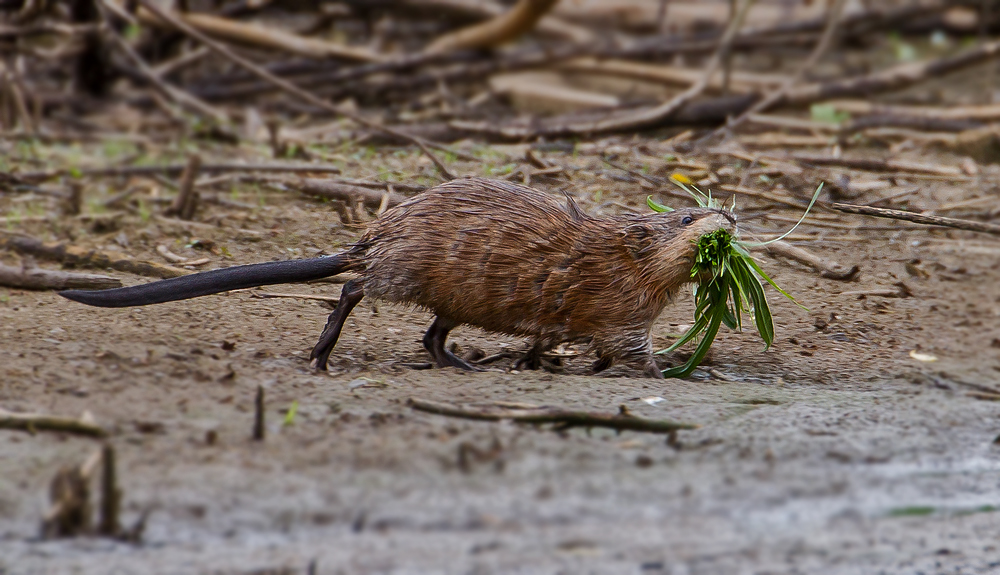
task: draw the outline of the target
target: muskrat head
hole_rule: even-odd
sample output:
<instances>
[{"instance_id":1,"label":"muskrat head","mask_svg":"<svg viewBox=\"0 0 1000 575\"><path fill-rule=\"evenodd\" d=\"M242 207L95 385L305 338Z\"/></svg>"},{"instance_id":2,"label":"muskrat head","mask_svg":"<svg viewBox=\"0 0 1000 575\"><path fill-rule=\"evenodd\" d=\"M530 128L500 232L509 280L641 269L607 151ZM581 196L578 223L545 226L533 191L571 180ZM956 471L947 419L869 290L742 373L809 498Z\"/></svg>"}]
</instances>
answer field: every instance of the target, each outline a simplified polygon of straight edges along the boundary
<instances>
[{"instance_id":1,"label":"muskrat head","mask_svg":"<svg viewBox=\"0 0 1000 575\"><path fill-rule=\"evenodd\" d=\"M672 289L684 283L697 280L691 274L698 248L698 241L701 236L723 229L735 237L737 225L734 214L728 210L712 208L685 208L666 212L633 217L623 231L625 244L648 279Z\"/></svg>"}]
</instances>

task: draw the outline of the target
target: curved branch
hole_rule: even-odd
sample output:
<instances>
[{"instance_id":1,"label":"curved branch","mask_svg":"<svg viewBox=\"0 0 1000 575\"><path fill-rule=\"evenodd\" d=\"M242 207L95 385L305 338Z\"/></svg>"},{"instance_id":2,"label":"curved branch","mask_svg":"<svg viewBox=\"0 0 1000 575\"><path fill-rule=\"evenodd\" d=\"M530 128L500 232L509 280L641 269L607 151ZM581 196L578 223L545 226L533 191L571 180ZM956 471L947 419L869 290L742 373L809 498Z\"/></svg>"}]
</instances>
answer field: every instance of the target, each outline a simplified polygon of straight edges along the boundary
<instances>
[{"instance_id":1,"label":"curved branch","mask_svg":"<svg viewBox=\"0 0 1000 575\"><path fill-rule=\"evenodd\" d=\"M520 0L517 4L508 11L492 19L443 35L431 43L426 49L425 53L439 53L462 49L470 49L490 47L502 44L520 36L534 28L541 17L551 10L558 0Z\"/></svg>"}]
</instances>

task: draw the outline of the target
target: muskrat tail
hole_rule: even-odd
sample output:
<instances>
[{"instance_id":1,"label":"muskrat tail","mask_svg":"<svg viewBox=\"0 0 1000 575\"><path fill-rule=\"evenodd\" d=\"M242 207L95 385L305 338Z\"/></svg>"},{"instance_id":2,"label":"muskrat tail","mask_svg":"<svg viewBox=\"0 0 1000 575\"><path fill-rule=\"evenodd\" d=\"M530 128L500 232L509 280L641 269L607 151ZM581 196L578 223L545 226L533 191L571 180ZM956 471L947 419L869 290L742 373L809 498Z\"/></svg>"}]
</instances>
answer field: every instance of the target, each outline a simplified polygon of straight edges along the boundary
<instances>
[{"instance_id":1,"label":"muskrat tail","mask_svg":"<svg viewBox=\"0 0 1000 575\"><path fill-rule=\"evenodd\" d=\"M147 305L187 299L238 289L277 284L304 282L332 276L358 267L359 261L358 254L352 250L335 255L306 259L272 262L230 267L133 286L97 291L77 290L61 291L59 295L84 304L101 307L126 307Z\"/></svg>"}]
</instances>

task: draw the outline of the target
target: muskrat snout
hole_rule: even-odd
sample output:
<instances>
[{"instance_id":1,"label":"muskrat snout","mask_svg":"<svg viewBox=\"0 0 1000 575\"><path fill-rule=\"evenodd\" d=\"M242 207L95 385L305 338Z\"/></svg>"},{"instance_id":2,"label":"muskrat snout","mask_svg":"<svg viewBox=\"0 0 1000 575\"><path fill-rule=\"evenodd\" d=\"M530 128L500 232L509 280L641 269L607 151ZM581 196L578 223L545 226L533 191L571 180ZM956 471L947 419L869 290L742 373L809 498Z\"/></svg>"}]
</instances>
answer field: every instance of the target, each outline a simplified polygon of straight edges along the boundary
<instances>
[{"instance_id":1,"label":"muskrat snout","mask_svg":"<svg viewBox=\"0 0 1000 575\"><path fill-rule=\"evenodd\" d=\"M735 215L726 209L692 208L679 213L680 223L683 229L682 233L694 243L703 235L714 232L721 229L726 231L735 237L737 224Z\"/></svg>"}]
</instances>

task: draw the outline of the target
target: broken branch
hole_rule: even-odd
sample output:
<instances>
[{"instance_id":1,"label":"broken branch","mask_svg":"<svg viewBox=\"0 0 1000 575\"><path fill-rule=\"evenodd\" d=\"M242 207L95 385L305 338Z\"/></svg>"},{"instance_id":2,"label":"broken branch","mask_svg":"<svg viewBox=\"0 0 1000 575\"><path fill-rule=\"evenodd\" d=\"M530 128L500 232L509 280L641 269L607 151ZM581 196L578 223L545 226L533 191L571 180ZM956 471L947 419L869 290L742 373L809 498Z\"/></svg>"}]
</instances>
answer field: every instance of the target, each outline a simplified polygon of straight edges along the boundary
<instances>
[{"instance_id":1,"label":"broken branch","mask_svg":"<svg viewBox=\"0 0 1000 575\"><path fill-rule=\"evenodd\" d=\"M445 416L487 421L509 420L525 424L554 424L555 429L561 430L576 427L598 427L654 433L671 433L679 430L699 428L699 425L662 420L647 419L632 415L623 407L620 413L614 414L566 410L558 408L544 407L529 409L483 408L472 408L414 398L409 398L406 404L416 410Z\"/></svg>"},{"instance_id":2,"label":"broken branch","mask_svg":"<svg viewBox=\"0 0 1000 575\"><path fill-rule=\"evenodd\" d=\"M81 274L45 269L32 266L26 266L19 268L0 263L0 285L23 289L47 290L82 289L108 289L122 286L120 280L108 276L92 274Z\"/></svg>"},{"instance_id":3,"label":"broken branch","mask_svg":"<svg viewBox=\"0 0 1000 575\"><path fill-rule=\"evenodd\" d=\"M22 430L31 433L38 431L52 431L69 433L100 438L107 436L107 431L96 424L80 419L46 415L41 414L13 413L0 408L0 429Z\"/></svg>"},{"instance_id":4,"label":"broken branch","mask_svg":"<svg viewBox=\"0 0 1000 575\"><path fill-rule=\"evenodd\" d=\"M519 0L516 5L504 13L486 21L441 36L432 42L426 49L427 53L438 53L462 49L472 49L497 46L514 39L533 29L539 20L556 4L558 0Z\"/></svg>"},{"instance_id":5,"label":"broken branch","mask_svg":"<svg viewBox=\"0 0 1000 575\"><path fill-rule=\"evenodd\" d=\"M15 235L1 240L0 246L22 253L61 262L68 265L97 268L109 268L139 275L163 278L175 277L188 274L188 270L148 261L136 260L122 254L93 250L58 242L46 242L26 236Z\"/></svg>"},{"instance_id":6,"label":"broken branch","mask_svg":"<svg viewBox=\"0 0 1000 575\"><path fill-rule=\"evenodd\" d=\"M765 250L770 254L794 260L811 268L825 278L843 281L850 281L856 276L860 267L856 265L848 268L836 262L826 260L806 250L783 241L777 241L765 246Z\"/></svg>"},{"instance_id":7,"label":"broken branch","mask_svg":"<svg viewBox=\"0 0 1000 575\"><path fill-rule=\"evenodd\" d=\"M828 203L827 206L835 210L843 212L885 218L907 221L920 224L946 227L995 235L1000 235L1000 225L931 215L920 214L898 210L838 203Z\"/></svg>"}]
</instances>

